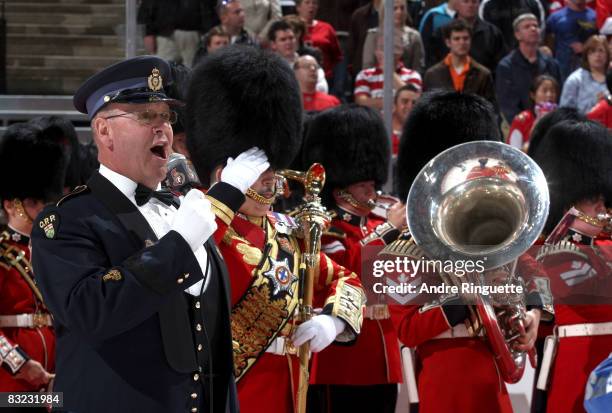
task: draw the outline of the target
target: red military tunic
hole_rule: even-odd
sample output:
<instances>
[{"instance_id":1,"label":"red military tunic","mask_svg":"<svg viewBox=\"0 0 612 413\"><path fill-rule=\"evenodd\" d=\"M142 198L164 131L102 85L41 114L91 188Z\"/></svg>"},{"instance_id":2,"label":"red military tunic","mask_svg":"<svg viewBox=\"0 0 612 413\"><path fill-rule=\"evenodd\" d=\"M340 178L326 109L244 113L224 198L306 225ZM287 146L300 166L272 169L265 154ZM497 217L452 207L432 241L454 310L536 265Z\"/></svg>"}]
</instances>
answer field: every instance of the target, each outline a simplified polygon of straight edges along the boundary
<instances>
[{"instance_id":1,"label":"red military tunic","mask_svg":"<svg viewBox=\"0 0 612 413\"><path fill-rule=\"evenodd\" d=\"M235 369L240 406L243 413L262 412L288 413L295 410L295 399L298 383L299 362L293 347L287 342L284 351L279 352L278 343L290 337L294 330L294 316L298 310L297 283L298 266L301 256L301 243L284 224L276 225L275 221L278 217L292 223L291 219L283 215L270 213L269 217L251 218L241 215L233 216L230 211L222 210L213 202L213 208L217 214L218 227L215 237L230 274L232 290L232 329ZM361 327L365 297L357 276L321 253L319 260L319 275L314 281L315 300L314 307L323 307L323 313L339 317L347 324L346 329L336 340L351 341L359 331Z\"/></svg>"},{"instance_id":2,"label":"red military tunic","mask_svg":"<svg viewBox=\"0 0 612 413\"><path fill-rule=\"evenodd\" d=\"M536 116L533 110L525 110L515 116L511 124L506 143L520 149L524 149L528 143L530 138L531 132L535 123Z\"/></svg>"},{"instance_id":3,"label":"red military tunic","mask_svg":"<svg viewBox=\"0 0 612 413\"><path fill-rule=\"evenodd\" d=\"M48 372L53 373L55 368L55 337L53 329L50 324L51 318L40 297L40 293L33 283L34 279L30 262L29 238L8 228L0 234L0 350L3 369L0 369L0 391L36 391L40 390L27 382L15 377L13 369L22 366L29 358L38 361ZM26 314L37 323L27 327L14 327L13 316Z\"/></svg>"},{"instance_id":4,"label":"red military tunic","mask_svg":"<svg viewBox=\"0 0 612 413\"><path fill-rule=\"evenodd\" d=\"M370 306L371 310L367 310L360 335L355 345L349 347L333 344L316 355L317 368L312 378L313 384L352 385L369 385L398 383L402 382L400 354L397 335L387 309L385 306ZM362 262L362 246L384 245L398 237L399 232L378 216L358 217L338 208L337 216L332 222L330 231L322 238L322 250L336 262L360 275Z\"/></svg>"},{"instance_id":5,"label":"red military tunic","mask_svg":"<svg viewBox=\"0 0 612 413\"><path fill-rule=\"evenodd\" d=\"M556 327L561 327L575 324L612 322L612 305L600 304L610 302L610 292L612 288L612 240L596 240L569 230L568 234L550 250L544 250L540 258L550 278L552 290L556 301L555 308ZM612 352L612 335L564 337L559 338L551 373L549 377L547 412L585 412L583 405L585 389L588 377L594 368Z\"/></svg>"},{"instance_id":6,"label":"red military tunic","mask_svg":"<svg viewBox=\"0 0 612 413\"><path fill-rule=\"evenodd\" d=\"M467 337L464 321L469 315L467 309L456 296L450 296L425 305L392 306L392 314L398 329L398 337L403 344L416 349L419 404L419 413L459 412L513 412L512 407L505 383L498 372L494 357L486 340L482 337ZM518 272L532 275L537 266L532 257L524 255L519 258ZM529 293L528 302L536 301L539 307L542 303L536 282L527 283ZM408 245L413 242L409 235L397 241L399 249L407 250ZM420 259L423 255L419 253L413 259ZM545 275L539 272L538 276ZM550 310L544 305L545 310Z\"/></svg>"}]
</instances>

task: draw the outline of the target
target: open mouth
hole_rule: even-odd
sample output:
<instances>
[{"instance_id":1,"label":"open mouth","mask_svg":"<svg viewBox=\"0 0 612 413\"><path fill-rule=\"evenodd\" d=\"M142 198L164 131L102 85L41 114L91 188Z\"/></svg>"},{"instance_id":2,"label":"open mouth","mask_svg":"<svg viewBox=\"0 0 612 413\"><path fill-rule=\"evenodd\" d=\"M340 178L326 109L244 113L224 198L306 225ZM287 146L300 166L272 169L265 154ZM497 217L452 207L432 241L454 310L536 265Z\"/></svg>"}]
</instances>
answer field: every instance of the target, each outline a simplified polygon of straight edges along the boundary
<instances>
[{"instance_id":1,"label":"open mouth","mask_svg":"<svg viewBox=\"0 0 612 413\"><path fill-rule=\"evenodd\" d=\"M150 149L153 154L162 159L166 160L167 158L167 154L165 148L166 147L162 144L158 145L156 145L154 146Z\"/></svg>"}]
</instances>

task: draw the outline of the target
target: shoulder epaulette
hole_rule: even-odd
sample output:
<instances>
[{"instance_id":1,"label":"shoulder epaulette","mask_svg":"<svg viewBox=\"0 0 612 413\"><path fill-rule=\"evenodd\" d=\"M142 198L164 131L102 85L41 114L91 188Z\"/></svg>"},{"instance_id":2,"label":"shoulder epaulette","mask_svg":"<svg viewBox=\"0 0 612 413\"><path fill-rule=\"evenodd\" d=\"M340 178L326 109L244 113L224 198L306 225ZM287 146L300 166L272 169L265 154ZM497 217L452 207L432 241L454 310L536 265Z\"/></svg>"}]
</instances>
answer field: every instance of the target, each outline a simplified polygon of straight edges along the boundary
<instances>
[{"instance_id":1,"label":"shoulder epaulette","mask_svg":"<svg viewBox=\"0 0 612 413\"><path fill-rule=\"evenodd\" d=\"M333 226L328 229L324 231L322 235L323 237L327 237L339 239L346 239L346 233L342 230L340 228L334 227Z\"/></svg>"},{"instance_id":2,"label":"shoulder epaulette","mask_svg":"<svg viewBox=\"0 0 612 413\"><path fill-rule=\"evenodd\" d=\"M64 196L57 202L56 206L60 207L60 205L68 200L73 198L81 194L85 193L89 191L89 188L85 185L79 185L71 192Z\"/></svg>"},{"instance_id":3,"label":"shoulder epaulette","mask_svg":"<svg viewBox=\"0 0 612 413\"><path fill-rule=\"evenodd\" d=\"M546 245L542 247L537 255L536 259L539 261L547 257L560 254L566 254L568 253L577 255L584 259L588 258L587 254L581 251L580 247L573 243L568 241L561 241L553 245Z\"/></svg>"},{"instance_id":4,"label":"shoulder epaulette","mask_svg":"<svg viewBox=\"0 0 612 413\"><path fill-rule=\"evenodd\" d=\"M7 242L9 238L7 231L0 234L0 266L6 269L13 267L16 263L20 262L25 257L25 253Z\"/></svg>"},{"instance_id":5,"label":"shoulder epaulette","mask_svg":"<svg viewBox=\"0 0 612 413\"><path fill-rule=\"evenodd\" d=\"M387 245L379 254L386 254L390 255L403 256L415 258L420 258L425 256L424 252L417 246L412 237L408 238L402 237Z\"/></svg>"}]
</instances>

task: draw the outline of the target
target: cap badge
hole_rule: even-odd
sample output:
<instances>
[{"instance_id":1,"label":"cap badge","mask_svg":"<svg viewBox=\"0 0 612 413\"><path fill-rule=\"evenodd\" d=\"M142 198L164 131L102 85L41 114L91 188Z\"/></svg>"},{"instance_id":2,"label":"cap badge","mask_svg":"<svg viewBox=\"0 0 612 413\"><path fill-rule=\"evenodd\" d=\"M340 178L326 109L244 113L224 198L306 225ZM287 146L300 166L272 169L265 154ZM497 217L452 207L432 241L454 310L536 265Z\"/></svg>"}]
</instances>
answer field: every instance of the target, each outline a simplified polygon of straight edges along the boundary
<instances>
[{"instance_id":1,"label":"cap badge","mask_svg":"<svg viewBox=\"0 0 612 413\"><path fill-rule=\"evenodd\" d=\"M148 78L148 86L150 90L154 91L158 91L162 89L163 88L162 79L160 72L157 68L153 68L151 74Z\"/></svg>"}]
</instances>

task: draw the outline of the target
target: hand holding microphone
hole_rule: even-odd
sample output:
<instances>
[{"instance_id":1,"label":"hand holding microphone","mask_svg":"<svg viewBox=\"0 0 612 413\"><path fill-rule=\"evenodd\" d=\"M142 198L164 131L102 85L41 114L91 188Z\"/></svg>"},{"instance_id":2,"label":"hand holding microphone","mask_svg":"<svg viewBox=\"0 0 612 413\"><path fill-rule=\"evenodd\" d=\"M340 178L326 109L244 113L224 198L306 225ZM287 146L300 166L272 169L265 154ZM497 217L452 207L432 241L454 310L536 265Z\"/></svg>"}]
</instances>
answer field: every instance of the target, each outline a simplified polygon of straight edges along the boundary
<instances>
[{"instance_id":1,"label":"hand holding microphone","mask_svg":"<svg viewBox=\"0 0 612 413\"><path fill-rule=\"evenodd\" d=\"M171 229L179 233L188 243L194 252L204 244L217 228L215 219L215 215L212 211L211 204L200 190L192 189L187 194L182 201L180 206L174 218Z\"/></svg>"},{"instance_id":2,"label":"hand holding microphone","mask_svg":"<svg viewBox=\"0 0 612 413\"><path fill-rule=\"evenodd\" d=\"M194 252L203 245L210 236L214 233L217 228L214 214L211 209L211 204L200 190L191 188L196 188L201 186L200 181L191 163L184 155L178 153L174 153L169 156L167 177L163 184L170 190L185 195L177 212L174 218L171 229L179 233L188 243Z\"/></svg>"}]
</instances>

